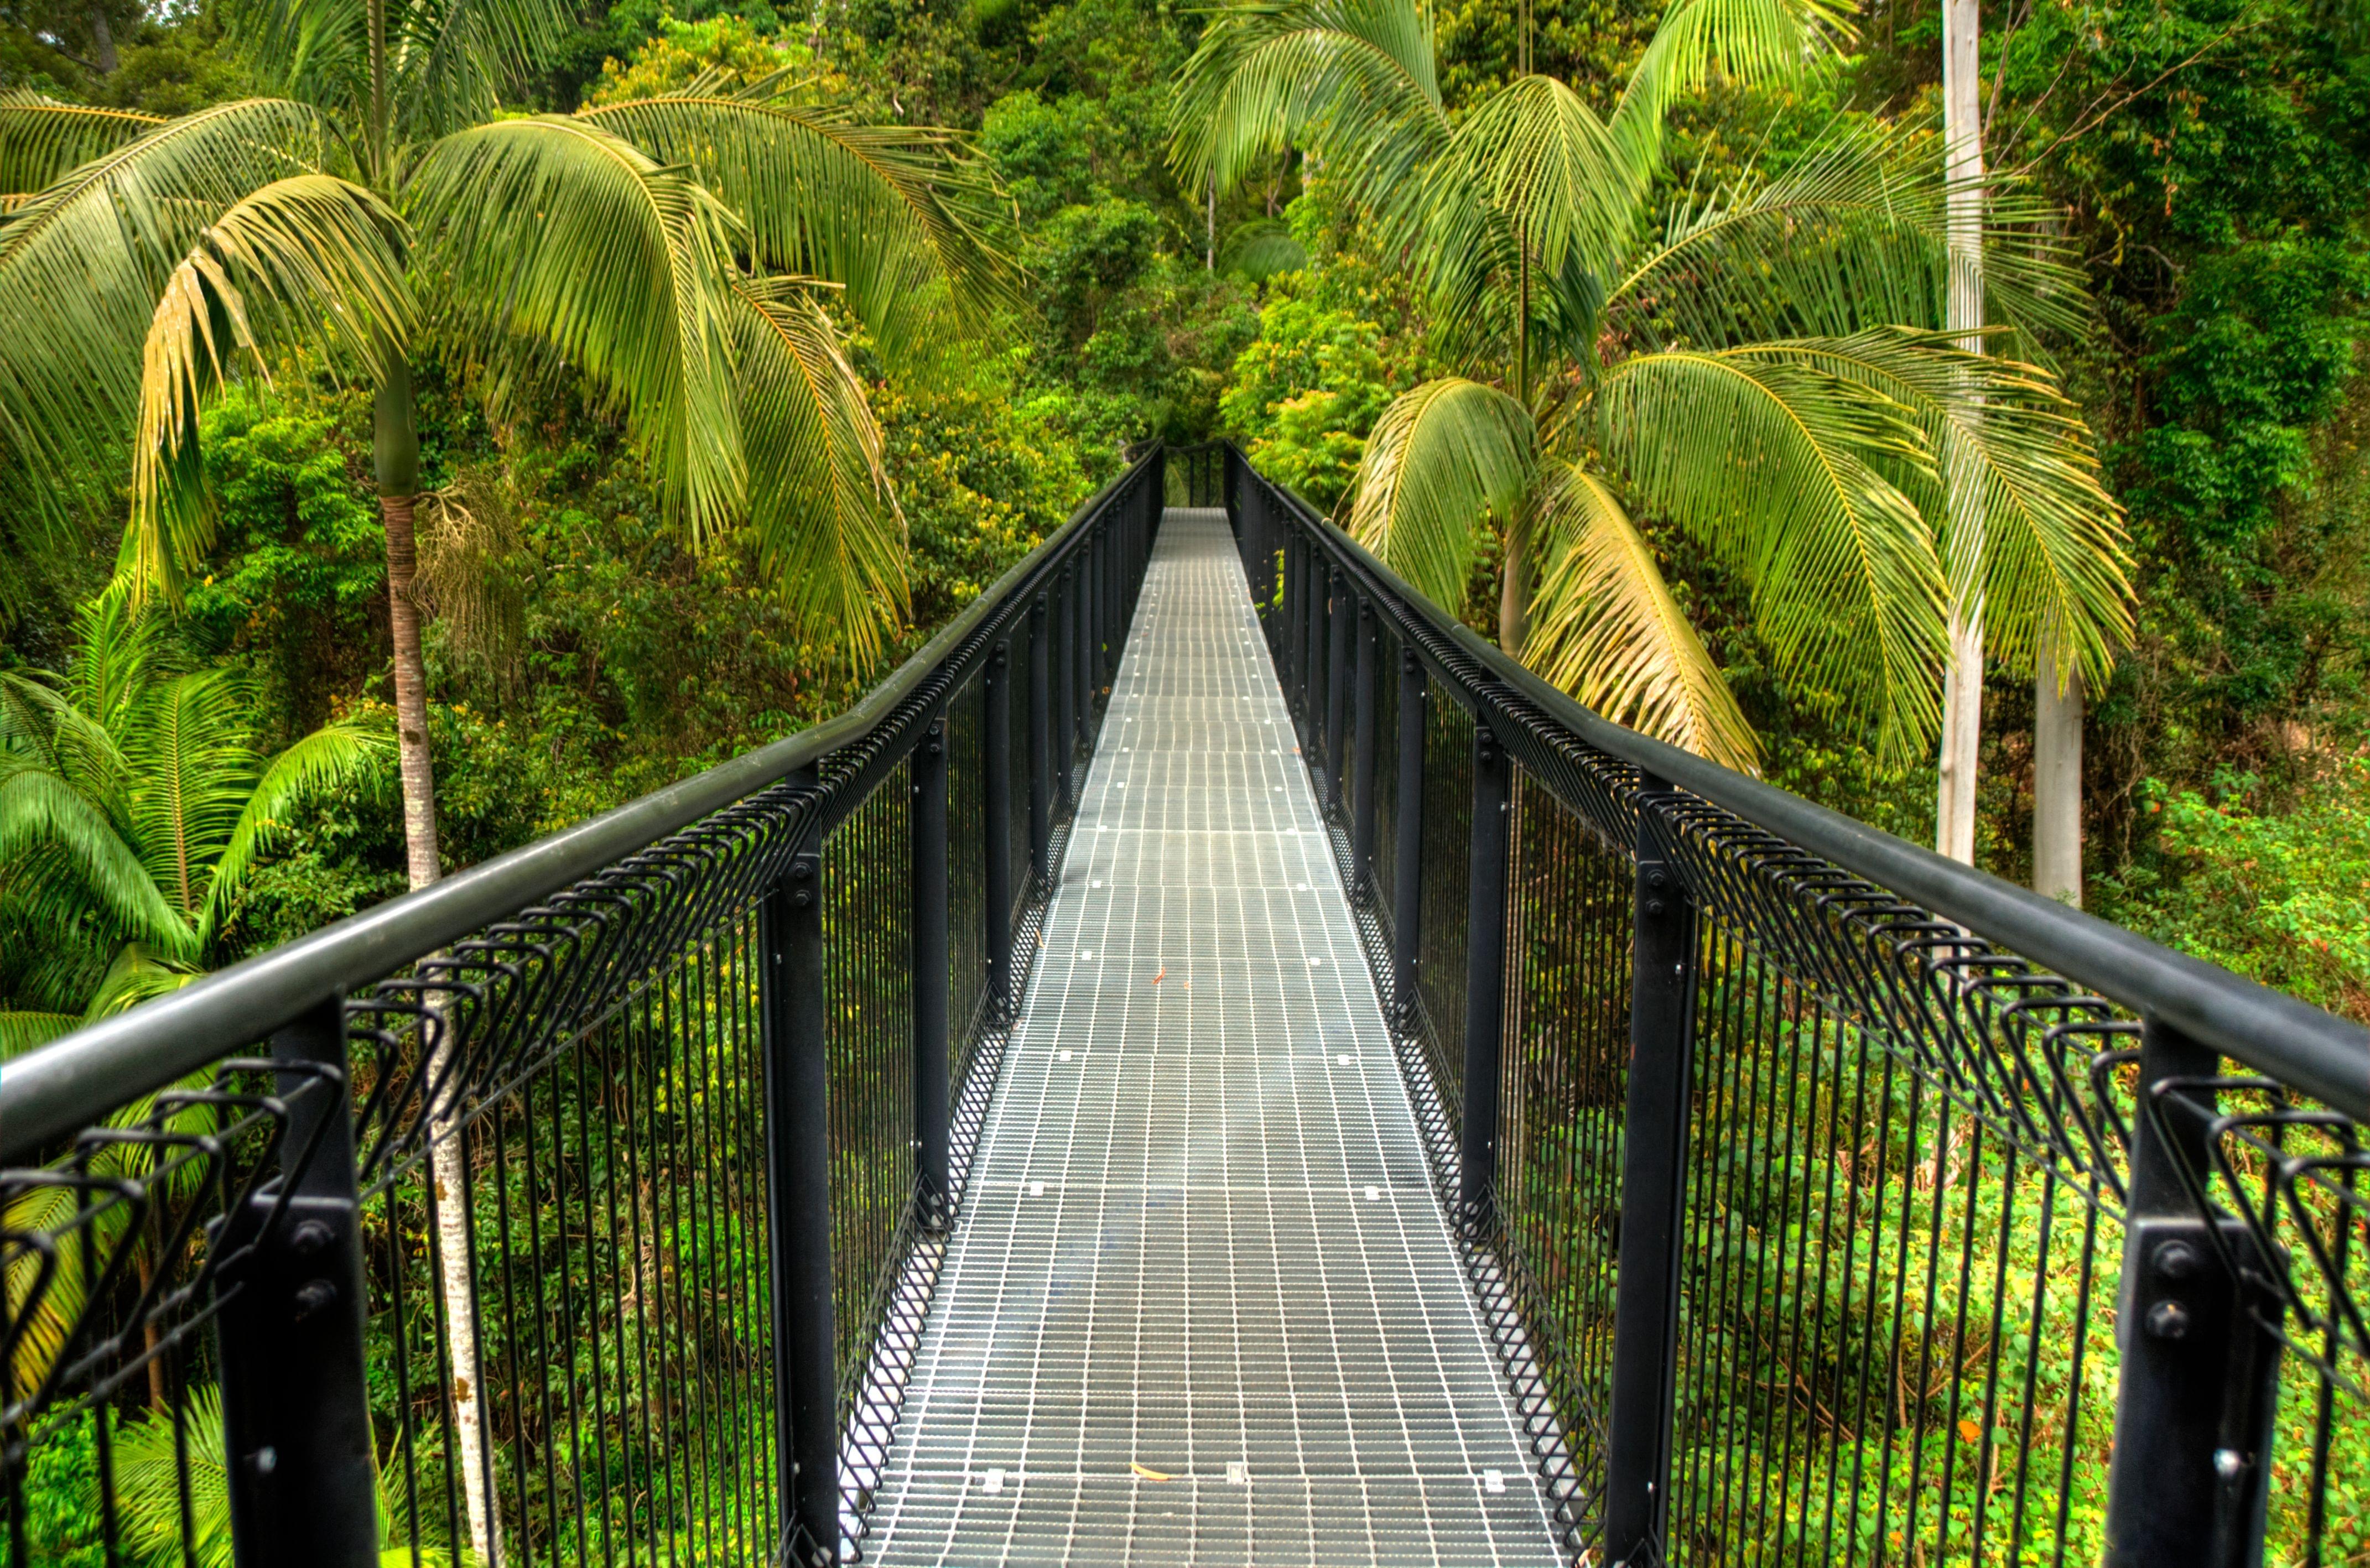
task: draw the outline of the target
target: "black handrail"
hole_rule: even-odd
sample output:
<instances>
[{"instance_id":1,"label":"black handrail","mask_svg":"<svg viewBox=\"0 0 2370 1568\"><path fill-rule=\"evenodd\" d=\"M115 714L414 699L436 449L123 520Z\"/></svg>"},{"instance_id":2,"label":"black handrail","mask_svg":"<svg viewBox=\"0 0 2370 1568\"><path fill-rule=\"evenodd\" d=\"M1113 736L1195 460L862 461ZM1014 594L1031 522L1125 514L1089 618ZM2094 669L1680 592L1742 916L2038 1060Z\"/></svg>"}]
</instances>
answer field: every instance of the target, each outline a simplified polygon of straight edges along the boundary
<instances>
[{"instance_id":1,"label":"black handrail","mask_svg":"<svg viewBox=\"0 0 2370 1568\"><path fill-rule=\"evenodd\" d=\"M963 675L1001 634L1018 606L1066 561L1115 496L1139 482L1155 483L1162 452L1156 446L1076 509L1068 520L845 714L227 967L136 1009L98 1022L0 1066L0 1162L20 1162L84 1124L94 1104L149 1093L292 1022L327 997L344 995L590 876L711 814L800 772L899 721L900 710L933 677Z\"/></svg>"},{"instance_id":2,"label":"black handrail","mask_svg":"<svg viewBox=\"0 0 2370 1568\"><path fill-rule=\"evenodd\" d=\"M695 1558L819 1564L857 1555L939 1255L1016 1007L1160 513L1167 454L1153 446L846 715L46 1045L0 1074L0 1561L22 1568L59 1554L227 1538L240 1568L376 1567L385 1531L422 1562L535 1556L687 1539ZM141 1455L179 1466L191 1432L225 1464L223 1487L139 1481Z\"/></svg>"},{"instance_id":3,"label":"black handrail","mask_svg":"<svg viewBox=\"0 0 2370 1568\"><path fill-rule=\"evenodd\" d=\"M2328 1560L2370 1547L2370 1518L2346 1515L2333 1479L2370 1456L2370 1031L1598 717L1474 635L1230 447L1223 491L1375 973L1480 1301L1497 1333L1570 1551L1592 1561L2035 1561L2180 1568ZM2083 1391L2111 1299L2120 1358L2113 1411Z\"/></svg>"}]
</instances>

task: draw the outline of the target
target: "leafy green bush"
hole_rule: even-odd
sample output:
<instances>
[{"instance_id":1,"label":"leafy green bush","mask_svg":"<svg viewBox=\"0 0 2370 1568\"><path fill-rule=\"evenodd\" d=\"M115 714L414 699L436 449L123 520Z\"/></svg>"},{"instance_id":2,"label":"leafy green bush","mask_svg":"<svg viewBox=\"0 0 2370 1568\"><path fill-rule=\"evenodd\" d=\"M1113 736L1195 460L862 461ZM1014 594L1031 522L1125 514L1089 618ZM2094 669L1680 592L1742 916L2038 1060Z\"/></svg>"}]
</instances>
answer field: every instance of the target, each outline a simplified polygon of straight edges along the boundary
<instances>
[{"instance_id":1,"label":"leafy green bush","mask_svg":"<svg viewBox=\"0 0 2370 1568\"><path fill-rule=\"evenodd\" d=\"M1278 293L1261 309L1260 337L1236 359L1233 385L1219 399L1225 428L1247 442L1249 457L1262 471L1300 491L1316 504L1331 507L1346 495L1363 451L1364 437L1389 401L1391 391L1384 372L1381 327L1347 312L1287 292Z\"/></svg>"},{"instance_id":2,"label":"leafy green bush","mask_svg":"<svg viewBox=\"0 0 2370 1568\"><path fill-rule=\"evenodd\" d=\"M2212 792L2145 784L2146 810L2156 819L2163 864L2142 864L2102 885L2099 905L2108 917L2184 951L2327 1007L2370 1019L2370 753L2355 754L2302 787L2288 810L2265 811L2260 778L2226 770L2217 773Z\"/></svg>"}]
</instances>

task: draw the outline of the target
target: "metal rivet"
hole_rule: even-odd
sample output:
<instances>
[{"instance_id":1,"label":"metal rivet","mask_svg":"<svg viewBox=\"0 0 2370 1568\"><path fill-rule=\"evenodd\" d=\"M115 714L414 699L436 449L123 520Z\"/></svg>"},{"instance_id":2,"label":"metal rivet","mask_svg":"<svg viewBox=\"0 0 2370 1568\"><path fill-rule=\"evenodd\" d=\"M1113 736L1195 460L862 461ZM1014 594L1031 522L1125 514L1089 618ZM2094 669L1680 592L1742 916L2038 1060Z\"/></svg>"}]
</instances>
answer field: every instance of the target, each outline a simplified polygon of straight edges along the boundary
<instances>
[{"instance_id":1,"label":"metal rivet","mask_svg":"<svg viewBox=\"0 0 2370 1568\"><path fill-rule=\"evenodd\" d=\"M334 1238L334 1233L327 1223L318 1219L308 1219L295 1226L291 1237L291 1248L300 1256L309 1256L318 1253L329 1245Z\"/></svg>"},{"instance_id":2,"label":"metal rivet","mask_svg":"<svg viewBox=\"0 0 2370 1568\"><path fill-rule=\"evenodd\" d=\"M2213 1460L2216 1476L2225 1482L2235 1481L2249 1469L2249 1459L2238 1450L2225 1448L2215 1450Z\"/></svg>"},{"instance_id":3,"label":"metal rivet","mask_svg":"<svg viewBox=\"0 0 2370 1568\"><path fill-rule=\"evenodd\" d=\"M315 1278L299 1287L293 1294L294 1319L300 1321L330 1305L337 1298L337 1287L326 1278Z\"/></svg>"},{"instance_id":4,"label":"metal rivet","mask_svg":"<svg viewBox=\"0 0 2370 1568\"><path fill-rule=\"evenodd\" d=\"M2157 1248L2152 1260L2157 1272L2165 1278L2177 1281L2192 1277L2199 1271L2202 1261L2195 1248L2186 1241L2169 1241Z\"/></svg>"},{"instance_id":5,"label":"metal rivet","mask_svg":"<svg viewBox=\"0 0 2370 1568\"><path fill-rule=\"evenodd\" d=\"M2146 1331L2153 1337L2176 1341L2185 1336L2191 1324L2188 1310L2180 1301L2165 1300L2157 1303L2150 1309L2146 1317Z\"/></svg>"}]
</instances>

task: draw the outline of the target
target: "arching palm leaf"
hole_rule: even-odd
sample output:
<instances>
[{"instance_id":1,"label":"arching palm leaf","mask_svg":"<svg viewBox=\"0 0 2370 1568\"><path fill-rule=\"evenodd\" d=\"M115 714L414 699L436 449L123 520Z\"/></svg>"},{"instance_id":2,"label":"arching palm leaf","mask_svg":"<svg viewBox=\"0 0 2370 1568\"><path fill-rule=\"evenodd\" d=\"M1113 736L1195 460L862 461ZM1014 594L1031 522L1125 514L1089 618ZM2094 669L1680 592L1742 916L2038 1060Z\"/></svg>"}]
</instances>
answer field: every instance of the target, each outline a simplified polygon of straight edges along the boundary
<instances>
[{"instance_id":1,"label":"arching palm leaf","mask_svg":"<svg viewBox=\"0 0 2370 1568\"><path fill-rule=\"evenodd\" d=\"M766 98L688 96L641 100L584 110L577 118L620 136L663 163L688 165L745 222L755 264L761 270L804 274L841 284L851 308L887 353L897 354L938 330L943 319L964 330L982 326L992 309L1017 300L1017 275L986 238L996 222L993 183L957 134L929 128L860 126L832 113Z\"/></svg>"},{"instance_id":2,"label":"arching palm leaf","mask_svg":"<svg viewBox=\"0 0 2370 1568\"><path fill-rule=\"evenodd\" d=\"M316 168L323 150L323 125L314 110L291 101L263 99L217 106L155 128L70 172L29 200L0 230L0 430L18 460L50 486L75 488L85 468L112 463L134 420L141 387L141 350L165 280L206 225L260 186Z\"/></svg>"},{"instance_id":3,"label":"arching palm leaf","mask_svg":"<svg viewBox=\"0 0 2370 1568\"><path fill-rule=\"evenodd\" d=\"M1836 120L1815 149L1777 178L1749 176L1740 188L1675 210L1659 241L1636 255L1610 292L1620 326L1650 343L1717 347L1802 332L1840 337L1874 326L1941 326L1949 264L1948 195L1939 137L1865 119ZM2029 333L2077 331L2084 319L2080 279L2064 242L2048 233L2046 203L2012 187L1991 190L1985 215L1985 278L1991 316Z\"/></svg>"},{"instance_id":4,"label":"arching palm leaf","mask_svg":"<svg viewBox=\"0 0 2370 1568\"><path fill-rule=\"evenodd\" d=\"M236 353L245 349L258 373L268 375L269 351L305 343L354 359L376 380L389 352L399 352L410 327L410 296L403 280L400 227L392 212L369 191L328 175L306 175L272 182L238 201L205 230L166 282L144 346L139 418L133 450L132 515L121 564L137 589L178 596L182 574L200 561L213 536L197 434L202 399L230 372Z\"/></svg>"},{"instance_id":5,"label":"arching palm leaf","mask_svg":"<svg viewBox=\"0 0 2370 1568\"><path fill-rule=\"evenodd\" d=\"M1996 356L1967 354L1939 335L1878 329L1840 339L1803 338L1759 345L1744 352L1766 361L1790 361L1871 389L1902 406L1917 426L1936 461L1900 467L1893 480L1928 517L1947 518L1945 478L1957 474L1970 486L1983 522L1986 638L1990 655L2018 664L2034 658L2043 624L2059 625L2061 656L2102 681L2114 649L2131 639L2128 547L2120 509L2100 485L2098 462L2078 413L2036 368ZM1943 560L1956 559L1946 534L1939 549Z\"/></svg>"},{"instance_id":6,"label":"arching palm leaf","mask_svg":"<svg viewBox=\"0 0 2370 1568\"><path fill-rule=\"evenodd\" d=\"M1939 717L1935 679L1943 643L1943 578L1926 521L1884 471L1927 461L1918 431L1904 409L1881 395L1809 366L1732 349L1717 354L1676 351L1636 357L1607 371L1599 395L1598 437L1607 462L1636 503L1675 522L1751 582L1755 615L1784 674L1829 687L1879 721L1880 748L1899 756L1923 744Z\"/></svg>"},{"instance_id":7,"label":"arching palm leaf","mask_svg":"<svg viewBox=\"0 0 2370 1568\"><path fill-rule=\"evenodd\" d=\"M1794 72L1822 49L1838 49L1852 34L1848 10L1827 0L1683 0L1665 13L1616 106L1612 123L1639 161L1659 157L1661 129L1673 100L1716 77L1748 86L1779 79Z\"/></svg>"},{"instance_id":8,"label":"arching palm leaf","mask_svg":"<svg viewBox=\"0 0 2370 1568\"><path fill-rule=\"evenodd\" d=\"M63 103L25 88L0 89L0 202L12 211L69 170L165 123L164 118L126 109Z\"/></svg>"},{"instance_id":9,"label":"arching palm leaf","mask_svg":"<svg viewBox=\"0 0 2370 1568\"><path fill-rule=\"evenodd\" d=\"M201 941L211 941L227 916L236 894L260 857L286 841L297 811L313 798L351 788L379 773L395 754L393 740L383 726L357 721L330 724L301 739L276 757L245 799L212 867L198 923Z\"/></svg>"},{"instance_id":10,"label":"arching palm leaf","mask_svg":"<svg viewBox=\"0 0 2370 1568\"><path fill-rule=\"evenodd\" d=\"M424 265L449 281L455 329L466 348L498 369L514 356L557 355L578 367L627 414L629 430L650 463L668 498L700 533L727 525L742 509L747 492L729 343L731 216L685 166L663 166L597 123L535 116L456 132L429 150L414 180L410 200Z\"/></svg>"},{"instance_id":11,"label":"arching palm leaf","mask_svg":"<svg viewBox=\"0 0 2370 1568\"><path fill-rule=\"evenodd\" d=\"M0 1011L0 1060L14 1057L70 1032L80 1025L83 1020L79 1014L25 1011Z\"/></svg>"},{"instance_id":12,"label":"arching palm leaf","mask_svg":"<svg viewBox=\"0 0 2370 1568\"><path fill-rule=\"evenodd\" d=\"M241 808L257 781L245 716L251 695L232 670L217 670L177 678L159 688L153 700L143 704L122 744L135 777L128 812L144 867L186 923L193 924L206 902L213 866L229 841Z\"/></svg>"},{"instance_id":13,"label":"arching palm leaf","mask_svg":"<svg viewBox=\"0 0 2370 1568\"><path fill-rule=\"evenodd\" d=\"M1523 506L1533 478L1535 435L1530 416L1511 396L1485 383L1452 377L1428 382L1396 399L1382 414L1369 436L1359 469L1349 532L1421 592L1448 606L1464 602L1479 531L1488 513L1511 521Z\"/></svg>"},{"instance_id":14,"label":"arching palm leaf","mask_svg":"<svg viewBox=\"0 0 2370 1568\"><path fill-rule=\"evenodd\" d=\"M1386 203L1447 140L1449 127L1438 88L1429 15L1409 0L1282 0L1230 7L1211 19L1194 53L1179 76L1171 109L1170 166L1187 189L1230 188L1247 172L1303 142L1322 153L1329 166L1344 171L1360 198Z\"/></svg>"},{"instance_id":15,"label":"arching palm leaf","mask_svg":"<svg viewBox=\"0 0 2370 1568\"><path fill-rule=\"evenodd\" d=\"M11 887L20 876L38 869L40 852L48 852L61 863L57 868L125 931L167 954L186 956L194 953L194 935L104 810L63 778L0 754L0 865L9 865Z\"/></svg>"},{"instance_id":16,"label":"arching palm leaf","mask_svg":"<svg viewBox=\"0 0 2370 1568\"><path fill-rule=\"evenodd\" d=\"M1524 657L1541 674L1605 716L1741 770L1754 771L1758 749L1727 684L1662 576L1650 547L1605 481L1559 459L1547 462L1535 496L1532 528L1544 565Z\"/></svg>"},{"instance_id":17,"label":"arching palm leaf","mask_svg":"<svg viewBox=\"0 0 2370 1568\"><path fill-rule=\"evenodd\" d=\"M749 510L762 568L801 624L826 641L843 640L859 667L878 658L883 633L894 629L904 608L903 524L883 470L880 433L829 319L811 300L743 286L733 319L743 428L754 454Z\"/></svg>"}]
</instances>

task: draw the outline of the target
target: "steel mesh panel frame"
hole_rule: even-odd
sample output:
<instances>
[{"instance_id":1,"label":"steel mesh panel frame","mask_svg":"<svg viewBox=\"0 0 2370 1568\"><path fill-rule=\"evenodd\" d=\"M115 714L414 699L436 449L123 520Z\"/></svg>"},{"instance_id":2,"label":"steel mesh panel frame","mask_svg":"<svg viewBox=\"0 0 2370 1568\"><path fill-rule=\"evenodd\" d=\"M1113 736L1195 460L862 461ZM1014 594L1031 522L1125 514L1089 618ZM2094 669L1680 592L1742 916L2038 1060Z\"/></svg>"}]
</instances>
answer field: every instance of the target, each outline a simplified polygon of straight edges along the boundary
<instances>
[{"instance_id":1,"label":"steel mesh panel frame","mask_svg":"<svg viewBox=\"0 0 2370 1568\"><path fill-rule=\"evenodd\" d=\"M1460 1124L1467 1002L1469 896L1468 868L1472 836L1474 718L1436 680L1426 680L1421 841L1424 873L1421 883L1416 987L1418 1032L1431 1052L1433 1070L1454 1126Z\"/></svg>"},{"instance_id":2,"label":"steel mesh panel frame","mask_svg":"<svg viewBox=\"0 0 2370 1568\"><path fill-rule=\"evenodd\" d=\"M984 1029L989 975L986 944L986 861L985 696L983 682L975 678L949 702L948 715L949 965L949 1098L959 1104L973 1045Z\"/></svg>"}]
</instances>

